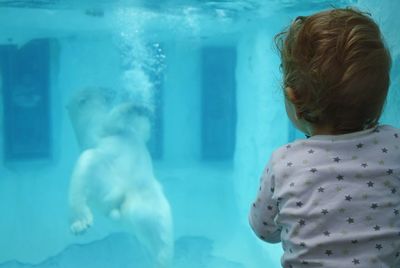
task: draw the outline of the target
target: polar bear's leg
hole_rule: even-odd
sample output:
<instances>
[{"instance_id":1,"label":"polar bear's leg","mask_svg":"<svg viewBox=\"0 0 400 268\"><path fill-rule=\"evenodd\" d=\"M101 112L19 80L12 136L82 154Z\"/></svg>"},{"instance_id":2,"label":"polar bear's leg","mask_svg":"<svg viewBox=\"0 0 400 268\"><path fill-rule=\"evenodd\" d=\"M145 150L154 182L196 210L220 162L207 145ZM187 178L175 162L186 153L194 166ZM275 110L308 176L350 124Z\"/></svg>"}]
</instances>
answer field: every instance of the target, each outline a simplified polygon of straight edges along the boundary
<instances>
[{"instance_id":1,"label":"polar bear's leg","mask_svg":"<svg viewBox=\"0 0 400 268\"><path fill-rule=\"evenodd\" d=\"M170 208L168 203L164 196L160 196L154 195L151 200L144 200L137 198L127 197L121 208L122 216L128 224L128 226L137 238L154 258L155 262L155 267L160 268L170 267L173 256L173 245L172 222ZM154 200L158 200L159 201L154 203Z\"/></svg>"},{"instance_id":2,"label":"polar bear's leg","mask_svg":"<svg viewBox=\"0 0 400 268\"><path fill-rule=\"evenodd\" d=\"M107 216L114 220L119 220L121 217L121 207L124 202L125 198L125 194L122 189L120 189L116 184L115 186L104 198L104 202L108 207L106 212Z\"/></svg>"},{"instance_id":3,"label":"polar bear's leg","mask_svg":"<svg viewBox=\"0 0 400 268\"><path fill-rule=\"evenodd\" d=\"M80 234L86 231L93 223L93 216L88 204L87 201L89 194L90 189L88 185L91 176L93 176L93 169L96 168L96 157L94 149L90 149L83 152L80 156L75 166L71 180L69 192L69 205L72 217L71 230L74 234Z\"/></svg>"}]
</instances>

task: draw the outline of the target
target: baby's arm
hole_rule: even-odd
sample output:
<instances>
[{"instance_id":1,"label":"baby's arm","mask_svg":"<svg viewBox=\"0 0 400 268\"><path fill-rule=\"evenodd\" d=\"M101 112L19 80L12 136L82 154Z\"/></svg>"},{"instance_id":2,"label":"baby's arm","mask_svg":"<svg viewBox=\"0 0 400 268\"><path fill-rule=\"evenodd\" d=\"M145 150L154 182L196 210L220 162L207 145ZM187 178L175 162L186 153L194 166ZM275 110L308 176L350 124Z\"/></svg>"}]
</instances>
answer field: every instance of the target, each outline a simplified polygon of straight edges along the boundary
<instances>
[{"instance_id":1,"label":"baby's arm","mask_svg":"<svg viewBox=\"0 0 400 268\"><path fill-rule=\"evenodd\" d=\"M87 200L89 193L89 188L88 183L96 165L96 157L94 149L90 149L84 151L80 156L75 166L71 180L69 192L69 205L71 212L72 219L71 230L74 234L78 234L82 233L88 229L93 223L93 218L92 213L88 205Z\"/></svg>"},{"instance_id":2,"label":"baby's arm","mask_svg":"<svg viewBox=\"0 0 400 268\"><path fill-rule=\"evenodd\" d=\"M274 219L278 211L276 200L274 200L272 196L273 196L275 184L275 177L272 172L271 165L267 165L269 166L265 169L261 178L260 187L257 196L256 201L252 204L249 217L249 222L251 227L258 237L267 242L272 243L277 243L281 241L281 231L277 225L275 224Z\"/></svg>"}]
</instances>

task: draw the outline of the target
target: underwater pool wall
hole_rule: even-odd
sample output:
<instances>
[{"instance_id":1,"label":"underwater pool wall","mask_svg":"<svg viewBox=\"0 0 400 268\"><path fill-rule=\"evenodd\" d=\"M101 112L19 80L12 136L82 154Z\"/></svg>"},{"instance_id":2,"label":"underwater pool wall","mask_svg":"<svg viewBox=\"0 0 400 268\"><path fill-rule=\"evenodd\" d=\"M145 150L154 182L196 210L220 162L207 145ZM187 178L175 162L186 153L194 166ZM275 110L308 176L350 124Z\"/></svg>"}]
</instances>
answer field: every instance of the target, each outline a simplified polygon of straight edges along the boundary
<instances>
[{"instance_id":1,"label":"underwater pool wall","mask_svg":"<svg viewBox=\"0 0 400 268\"><path fill-rule=\"evenodd\" d=\"M109 36L84 37L72 35L58 38L52 48L50 93L51 97L51 118L52 124L51 131L53 152L50 158L32 162L28 161L12 162L2 159L3 163L0 167L0 194L1 198L0 207L2 214L0 222L0 262L15 259L24 262L36 263L56 254L65 248L70 243L90 241L104 236L100 223L98 229L91 233L78 239L70 234L68 222L67 194L71 172L79 151L75 136L65 108L66 103L75 91L87 86L107 86L112 87L116 85L119 72L119 56L113 45Z\"/></svg>"},{"instance_id":2,"label":"underwater pool wall","mask_svg":"<svg viewBox=\"0 0 400 268\"><path fill-rule=\"evenodd\" d=\"M199 137L201 122L201 87L199 74L201 66L201 47L195 43L193 44L183 39L179 39L174 42L169 42L165 44L165 53L167 56L167 63L165 69L163 93L163 108L162 113L164 129L163 134L163 159L177 163L182 163L187 162L192 163L201 159L201 146Z\"/></svg>"}]
</instances>

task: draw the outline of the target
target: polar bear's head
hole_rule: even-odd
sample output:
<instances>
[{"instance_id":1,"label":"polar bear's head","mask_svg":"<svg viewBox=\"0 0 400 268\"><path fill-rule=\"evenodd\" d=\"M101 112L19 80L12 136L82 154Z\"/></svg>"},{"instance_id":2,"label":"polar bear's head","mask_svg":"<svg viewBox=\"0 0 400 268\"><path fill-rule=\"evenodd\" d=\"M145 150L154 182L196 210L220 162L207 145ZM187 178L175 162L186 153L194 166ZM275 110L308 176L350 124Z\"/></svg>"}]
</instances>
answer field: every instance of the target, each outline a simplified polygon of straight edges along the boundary
<instances>
[{"instance_id":1,"label":"polar bear's head","mask_svg":"<svg viewBox=\"0 0 400 268\"><path fill-rule=\"evenodd\" d=\"M111 110L105 121L104 127L102 132L104 136L117 135L132 135L132 134L146 142L149 140L151 133L151 123L152 113L150 109L146 108L146 106L139 105L132 102L127 102L119 104Z\"/></svg>"},{"instance_id":2,"label":"polar bear's head","mask_svg":"<svg viewBox=\"0 0 400 268\"><path fill-rule=\"evenodd\" d=\"M88 87L90 88L85 88L78 91L72 96L66 107L76 135L79 144L82 150L95 146L100 136L104 119L110 111L115 99L115 91L109 88L97 87Z\"/></svg>"}]
</instances>

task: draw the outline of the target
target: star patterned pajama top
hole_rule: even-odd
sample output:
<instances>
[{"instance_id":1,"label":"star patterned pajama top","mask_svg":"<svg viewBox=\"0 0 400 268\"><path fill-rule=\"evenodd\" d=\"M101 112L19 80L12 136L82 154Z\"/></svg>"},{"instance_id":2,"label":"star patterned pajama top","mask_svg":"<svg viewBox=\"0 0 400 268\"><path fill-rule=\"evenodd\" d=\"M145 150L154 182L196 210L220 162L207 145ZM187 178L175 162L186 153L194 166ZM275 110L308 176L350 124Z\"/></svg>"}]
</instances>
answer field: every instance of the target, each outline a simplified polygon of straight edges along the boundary
<instances>
[{"instance_id":1,"label":"star patterned pajama top","mask_svg":"<svg viewBox=\"0 0 400 268\"><path fill-rule=\"evenodd\" d=\"M259 238L270 243L282 242L284 253L281 260L283 268L314 267L337 268L390 268L400 267L400 130L386 125L363 131L340 135L317 135L305 140L298 140L280 148L273 153L269 163L263 172L256 200L252 205L249 217L250 225Z\"/></svg>"}]
</instances>

